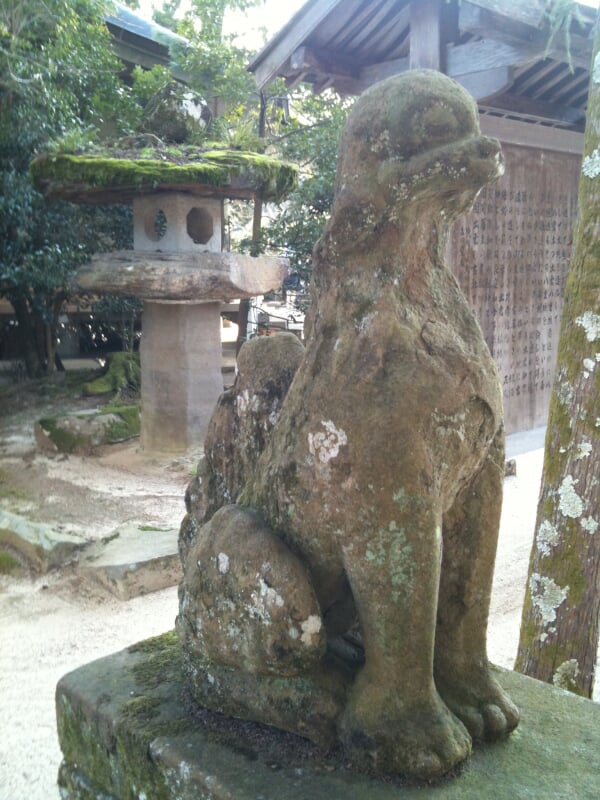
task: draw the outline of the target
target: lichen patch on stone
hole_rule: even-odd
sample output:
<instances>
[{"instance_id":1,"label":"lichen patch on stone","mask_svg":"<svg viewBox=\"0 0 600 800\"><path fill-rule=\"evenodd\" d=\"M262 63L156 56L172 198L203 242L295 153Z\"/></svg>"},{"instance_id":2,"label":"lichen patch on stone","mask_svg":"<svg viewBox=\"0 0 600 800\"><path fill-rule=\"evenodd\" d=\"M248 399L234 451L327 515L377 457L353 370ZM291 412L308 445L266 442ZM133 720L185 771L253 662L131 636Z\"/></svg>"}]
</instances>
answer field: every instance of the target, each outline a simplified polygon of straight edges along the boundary
<instances>
[{"instance_id":1,"label":"lichen patch on stone","mask_svg":"<svg viewBox=\"0 0 600 800\"><path fill-rule=\"evenodd\" d=\"M223 575L227 574L229 570L229 558L227 554L220 552L217 557L217 561L218 569L219 573Z\"/></svg>"},{"instance_id":2,"label":"lichen patch on stone","mask_svg":"<svg viewBox=\"0 0 600 800\"><path fill-rule=\"evenodd\" d=\"M265 605L279 607L283 607L284 601L280 594L266 583L263 578L259 578L260 596L264 601Z\"/></svg>"},{"instance_id":3,"label":"lichen patch on stone","mask_svg":"<svg viewBox=\"0 0 600 800\"><path fill-rule=\"evenodd\" d=\"M570 405L573 399L574 393L572 385L568 381L564 381L560 383L557 389L557 398L559 402L563 405Z\"/></svg>"},{"instance_id":4,"label":"lichen patch on stone","mask_svg":"<svg viewBox=\"0 0 600 800\"><path fill-rule=\"evenodd\" d=\"M258 396L254 395L250 396L248 390L244 389L236 398L237 410L240 417L249 411L256 412L258 411L260 403Z\"/></svg>"},{"instance_id":5,"label":"lichen patch on stone","mask_svg":"<svg viewBox=\"0 0 600 800\"><path fill-rule=\"evenodd\" d=\"M585 441L579 444L575 457L575 460L581 460L587 458L591 455L593 449L592 445L589 441Z\"/></svg>"},{"instance_id":6,"label":"lichen patch on stone","mask_svg":"<svg viewBox=\"0 0 600 800\"><path fill-rule=\"evenodd\" d=\"M330 461L338 456L340 448L347 444L347 436L343 429L337 429L335 425L331 420L321 422L326 432L309 433L308 437L309 451L316 461L324 465L329 463Z\"/></svg>"},{"instance_id":7,"label":"lichen patch on stone","mask_svg":"<svg viewBox=\"0 0 600 800\"><path fill-rule=\"evenodd\" d=\"M583 360L584 373L584 377L587 378L594 372L596 365L596 361L592 359L587 358Z\"/></svg>"},{"instance_id":8,"label":"lichen patch on stone","mask_svg":"<svg viewBox=\"0 0 600 800\"><path fill-rule=\"evenodd\" d=\"M316 615L311 615L301 623L302 632L301 639L302 642L307 645L312 645L313 641L313 637L319 634L321 630L322 624L321 618Z\"/></svg>"}]
</instances>

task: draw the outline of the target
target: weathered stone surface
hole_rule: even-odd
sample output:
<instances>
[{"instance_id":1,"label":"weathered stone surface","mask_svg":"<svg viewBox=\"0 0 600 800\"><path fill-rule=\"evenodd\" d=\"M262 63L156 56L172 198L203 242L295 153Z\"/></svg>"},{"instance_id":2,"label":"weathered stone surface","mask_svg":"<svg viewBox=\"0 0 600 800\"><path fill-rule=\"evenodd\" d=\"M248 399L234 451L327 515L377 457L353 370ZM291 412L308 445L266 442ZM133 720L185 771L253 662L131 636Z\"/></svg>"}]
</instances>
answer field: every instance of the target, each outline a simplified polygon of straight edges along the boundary
<instances>
[{"instance_id":1,"label":"weathered stone surface","mask_svg":"<svg viewBox=\"0 0 600 800\"><path fill-rule=\"evenodd\" d=\"M142 396L141 443L143 448L154 452L173 453L190 452L201 447L215 403L223 392L220 303L173 304L145 301L142 319L143 335L140 350L143 380Z\"/></svg>"},{"instance_id":2,"label":"weathered stone surface","mask_svg":"<svg viewBox=\"0 0 600 800\"><path fill-rule=\"evenodd\" d=\"M285 275L286 259L267 257L250 258L246 256L227 252L190 254L184 253L120 251L94 256L88 265L78 271L76 281L78 288L85 291L130 295L158 301L228 301L234 298L250 297L265 293L280 286Z\"/></svg>"},{"instance_id":3,"label":"weathered stone surface","mask_svg":"<svg viewBox=\"0 0 600 800\"><path fill-rule=\"evenodd\" d=\"M199 465L197 476L189 485L186 495L187 516L182 525L180 539L180 551L183 562L195 538L198 528L221 507L237 501L267 441L304 351L302 344L293 334L282 333L272 337L259 337L247 342L240 350L234 387L222 394L212 415L204 444L204 457Z\"/></svg>"},{"instance_id":4,"label":"weathered stone surface","mask_svg":"<svg viewBox=\"0 0 600 800\"><path fill-rule=\"evenodd\" d=\"M64 800L120 800L131 797L159 800L307 800L339 800L434 800L525 800L529 798L597 800L600 741L600 706L515 673L497 671L498 681L525 710L519 731L496 745L477 748L469 764L452 779L433 786L396 781L383 783L360 775L340 752L325 753L299 738L260 725L234 721L209 713L190 715L182 703L183 687L178 644L172 633L86 665L63 677L57 687L57 713L60 742L64 757L58 778Z\"/></svg>"},{"instance_id":5,"label":"weathered stone surface","mask_svg":"<svg viewBox=\"0 0 600 800\"><path fill-rule=\"evenodd\" d=\"M328 718L321 729L327 737L333 732L355 764L382 772L430 778L444 774L470 753L472 740L500 739L517 725L519 714L488 668L485 637L501 502L504 456L501 391L497 371L473 314L443 260L449 225L470 206L480 188L503 172L499 142L480 135L476 106L462 88L439 73L422 71L396 76L368 90L355 104L342 138L333 214L314 252L313 299L305 354L267 440L254 446L255 462L245 469L245 486L208 487L211 502L217 508L228 496L258 511L276 536L303 562L308 579L297 573L286 591L306 600L315 593L329 642L328 655L306 663L304 713L290 701L288 687L278 693L272 684L256 685L236 710L240 716L259 719L319 739L313 726L301 727L319 711ZM192 614L196 573L206 569L197 554L209 555L215 528L192 522L183 523L184 536L195 541L186 559L179 626L190 688L196 690L195 654L203 647L212 654L212 693L203 682L196 694L200 703L223 708L232 685L261 673L256 656L250 673L241 657L235 666L216 655L228 632L205 628L205 616ZM254 531L238 517L238 538L248 547L259 547ZM239 386L227 402L238 404L260 391L259 379L242 393ZM234 602L235 587L214 595L214 602ZM265 538L262 549L265 563L270 561L272 549ZM325 703L325 675L335 689ZM247 643L242 631L236 645L242 653ZM230 447L226 424L222 430L225 451ZM220 672L238 673L221 684ZM340 662L345 662L347 678L339 678Z\"/></svg>"},{"instance_id":6,"label":"weathered stone surface","mask_svg":"<svg viewBox=\"0 0 600 800\"><path fill-rule=\"evenodd\" d=\"M17 570L35 574L42 574L52 569L71 566L83 580L96 583L121 599L126 599L176 585L182 576L177 544L178 529L159 530L147 528L139 522L126 523L101 539L91 540L76 532L59 525L34 522L16 514L0 509L0 573Z\"/></svg>"},{"instance_id":7,"label":"weathered stone surface","mask_svg":"<svg viewBox=\"0 0 600 800\"><path fill-rule=\"evenodd\" d=\"M177 584L181 576L181 570L177 547L177 529L164 530L148 529L136 522L123 524L104 540L98 541L89 546L81 556L76 570L84 579L96 582L123 600L163 589Z\"/></svg>"},{"instance_id":8,"label":"weathered stone surface","mask_svg":"<svg viewBox=\"0 0 600 800\"><path fill-rule=\"evenodd\" d=\"M62 416L58 415L41 419L33 426L37 444L42 450L55 452L89 454L102 445L120 442L139 435L140 429L140 411L138 406L125 406L114 410L98 409Z\"/></svg>"},{"instance_id":9,"label":"weathered stone surface","mask_svg":"<svg viewBox=\"0 0 600 800\"><path fill-rule=\"evenodd\" d=\"M76 560L79 554L89 542L82 535L65 529L60 526L34 522L16 514L0 509L0 554L5 553L12 557L24 568L35 573L42 573L59 566L64 566Z\"/></svg>"}]
</instances>

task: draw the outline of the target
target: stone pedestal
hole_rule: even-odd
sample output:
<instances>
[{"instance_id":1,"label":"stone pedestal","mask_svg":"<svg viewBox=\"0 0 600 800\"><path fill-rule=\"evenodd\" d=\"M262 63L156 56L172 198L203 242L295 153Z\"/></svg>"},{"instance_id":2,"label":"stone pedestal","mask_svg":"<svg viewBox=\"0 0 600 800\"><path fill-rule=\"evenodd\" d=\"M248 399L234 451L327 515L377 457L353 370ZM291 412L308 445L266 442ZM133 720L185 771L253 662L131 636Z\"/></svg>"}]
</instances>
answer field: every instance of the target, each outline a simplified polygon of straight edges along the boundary
<instances>
[{"instance_id":1,"label":"stone pedestal","mask_svg":"<svg viewBox=\"0 0 600 800\"><path fill-rule=\"evenodd\" d=\"M145 301L142 320L143 336L141 347L142 391L141 444L146 449L163 452L183 452L201 447L209 420L217 400L223 389L220 336L221 328L220 303L165 303Z\"/></svg>"},{"instance_id":2,"label":"stone pedestal","mask_svg":"<svg viewBox=\"0 0 600 800\"><path fill-rule=\"evenodd\" d=\"M58 776L63 800L120 800L131 797L159 800L304 800L492 800L567 800L597 800L600 789L600 705L515 673L499 671L499 680L522 710L522 721L518 730L503 742L477 746L470 760L453 775L434 785L377 781L353 772L346 760L339 760L335 753L325 754L303 739L252 723L234 721L208 712L190 713L184 702L179 647L175 633L169 633L84 666L63 677L57 688L57 711L59 736L64 759Z\"/></svg>"},{"instance_id":3,"label":"stone pedestal","mask_svg":"<svg viewBox=\"0 0 600 800\"><path fill-rule=\"evenodd\" d=\"M202 446L211 413L222 390L221 301L255 296L281 285L287 266L286 259L267 257L252 257L235 253L202 251L165 252L149 248L140 250L114 252L95 256L77 275L77 286L84 292L139 296L144 300L141 350L142 402L141 443L144 449L160 452L183 453ZM179 207L198 210L192 199L187 205L180 199ZM150 218L156 210L156 206L151 209Z\"/></svg>"}]
</instances>

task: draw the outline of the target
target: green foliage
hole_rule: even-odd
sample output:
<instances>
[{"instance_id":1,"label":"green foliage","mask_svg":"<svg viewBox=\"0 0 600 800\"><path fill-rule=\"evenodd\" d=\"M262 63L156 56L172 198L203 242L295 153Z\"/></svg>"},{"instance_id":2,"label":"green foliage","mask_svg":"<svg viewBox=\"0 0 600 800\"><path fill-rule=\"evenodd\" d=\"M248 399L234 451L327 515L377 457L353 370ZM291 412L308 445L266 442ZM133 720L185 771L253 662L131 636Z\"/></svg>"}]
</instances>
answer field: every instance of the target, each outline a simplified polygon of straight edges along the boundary
<instances>
[{"instance_id":1,"label":"green foliage","mask_svg":"<svg viewBox=\"0 0 600 800\"><path fill-rule=\"evenodd\" d=\"M223 19L227 9L244 10L260 4L262 0L192 0L189 9L177 26L177 32L189 40L191 46L179 53L172 53L179 68L190 75L190 86L207 100L215 115L233 120L240 118L240 109L247 110L249 98L256 94L254 79L246 69L246 65L251 59L252 53L236 44L234 36L223 34ZM168 18L155 14L155 19L163 24L174 21L174 14L181 4L176 0L164 4L168 9Z\"/></svg>"},{"instance_id":2,"label":"green foliage","mask_svg":"<svg viewBox=\"0 0 600 800\"><path fill-rule=\"evenodd\" d=\"M180 23L176 16L181 6L181 0L164 0L162 8L153 10L153 18L156 23L175 32L177 32Z\"/></svg>"},{"instance_id":3,"label":"green foliage","mask_svg":"<svg viewBox=\"0 0 600 800\"><path fill-rule=\"evenodd\" d=\"M121 66L112 51L103 18L104 2L93 0L0 0L0 294L13 303L23 343L23 358L30 377L52 370L59 314L70 294L73 271L93 253L130 245L131 239L131 210L75 207L63 202L49 205L29 183L27 169L36 151L62 157L96 148L102 140L138 131L144 108L171 78L167 68L133 69L131 88L119 81ZM252 173L263 183L265 198L281 199L292 186L290 175L274 174L269 164L247 160L243 152L251 150L279 154L301 165L301 182L259 243L255 236L253 251L272 247L289 254L296 269L308 276L312 250L331 208L338 137L347 109L333 94L314 97L304 90L295 94L292 117L284 121L277 87L268 104L266 132L253 77L245 69L252 54L236 45L235 37L223 36L223 18L227 8L244 9L260 4L260 0L194 0L181 21L176 20L181 0L166 0L154 19L189 38L191 46L170 51L176 65L193 77L191 86L210 102L214 127L206 135L223 140L239 157L225 159L219 151L212 165L214 181L221 182L224 174ZM122 320L134 318L128 307L116 312Z\"/></svg>"},{"instance_id":4,"label":"green foliage","mask_svg":"<svg viewBox=\"0 0 600 800\"><path fill-rule=\"evenodd\" d=\"M276 143L285 158L299 165L300 177L297 189L289 195L285 204L263 232L263 242L265 247L284 252L290 259L292 268L306 281L310 276L312 265L312 250L330 214L333 201L336 169L339 140L351 103L342 101L331 91L317 96L301 90L292 99L292 108L295 113L280 130Z\"/></svg>"},{"instance_id":5,"label":"green foliage","mask_svg":"<svg viewBox=\"0 0 600 800\"><path fill-rule=\"evenodd\" d=\"M123 225L104 226L114 212L80 210L63 203L48 205L42 196L31 187L28 177L29 163L37 149L78 151L102 130L128 130L133 104L118 76L121 65L113 54L103 17L104 3L92 0L0 0L0 293L13 305L22 343L24 360L30 378L53 370L59 313L70 292L69 281L75 269L100 245L104 247L120 237Z\"/></svg>"},{"instance_id":6,"label":"green foliage","mask_svg":"<svg viewBox=\"0 0 600 800\"><path fill-rule=\"evenodd\" d=\"M169 69L160 65L154 65L151 69L145 70L138 66L134 67L132 74L132 99L142 107L146 106L150 99L171 82L172 78Z\"/></svg>"},{"instance_id":7,"label":"green foliage","mask_svg":"<svg viewBox=\"0 0 600 800\"><path fill-rule=\"evenodd\" d=\"M75 153L82 152L94 145L97 141L98 137L98 132L92 125L81 128L77 128L73 129L56 139L49 141L46 145L45 149L49 154L64 153Z\"/></svg>"},{"instance_id":8,"label":"green foliage","mask_svg":"<svg viewBox=\"0 0 600 800\"><path fill-rule=\"evenodd\" d=\"M104 3L99 0L47 0L43 3L33 0L0 0L0 102L3 112L9 111L24 121L40 123L39 127L19 132L19 140L25 138L31 144L43 144L46 140L83 124L93 124L99 127L110 119L117 125L122 117L123 105L128 106L126 94L118 91L120 65L110 46L109 35L103 19Z\"/></svg>"}]
</instances>

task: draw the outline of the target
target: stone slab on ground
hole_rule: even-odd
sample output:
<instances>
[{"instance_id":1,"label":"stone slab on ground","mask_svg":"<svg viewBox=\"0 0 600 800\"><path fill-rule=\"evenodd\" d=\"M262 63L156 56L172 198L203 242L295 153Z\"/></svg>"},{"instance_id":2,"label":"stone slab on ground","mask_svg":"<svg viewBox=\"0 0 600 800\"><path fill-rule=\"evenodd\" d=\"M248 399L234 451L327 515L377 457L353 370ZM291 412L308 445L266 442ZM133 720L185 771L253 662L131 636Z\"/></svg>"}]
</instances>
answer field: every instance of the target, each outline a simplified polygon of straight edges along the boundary
<instances>
[{"instance_id":1,"label":"stone slab on ground","mask_svg":"<svg viewBox=\"0 0 600 800\"><path fill-rule=\"evenodd\" d=\"M67 565L77 558L81 550L87 546L88 540L79 533L68 529L68 527L58 524L37 523L15 513L0 509L0 552L5 552L14 558L23 567L35 573L43 573L53 568Z\"/></svg>"},{"instance_id":2,"label":"stone slab on ground","mask_svg":"<svg viewBox=\"0 0 600 800\"><path fill-rule=\"evenodd\" d=\"M87 579L92 579L106 588L120 599L129 599L133 597L166 588L177 584L181 577L181 567L178 552L178 528L163 530L146 526L138 522L129 522L117 528L112 535L103 540L96 542L87 549L77 568L80 575Z\"/></svg>"},{"instance_id":3,"label":"stone slab on ground","mask_svg":"<svg viewBox=\"0 0 600 800\"><path fill-rule=\"evenodd\" d=\"M173 631L84 666L64 676L57 687L58 732L64 757L59 773L59 783L64 800L118 800L129 797L165 800L328 800L489 800L567 800L596 800L600 795L600 705L515 673L499 671L499 679L522 710L522 724L507 740L491 745L477 746L470 761L453 777L433 786L374 780L351 772L343 761L322 753L304 740L251 723L236 722L208 712L189 714L184 705L179 646Z\"/></svg>"}]
</instances>

